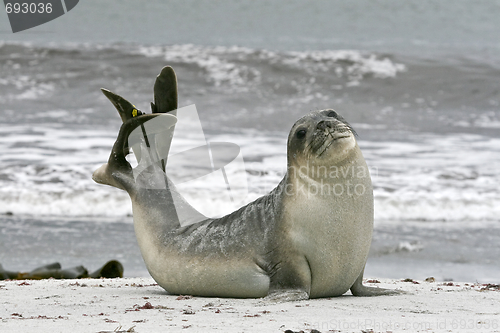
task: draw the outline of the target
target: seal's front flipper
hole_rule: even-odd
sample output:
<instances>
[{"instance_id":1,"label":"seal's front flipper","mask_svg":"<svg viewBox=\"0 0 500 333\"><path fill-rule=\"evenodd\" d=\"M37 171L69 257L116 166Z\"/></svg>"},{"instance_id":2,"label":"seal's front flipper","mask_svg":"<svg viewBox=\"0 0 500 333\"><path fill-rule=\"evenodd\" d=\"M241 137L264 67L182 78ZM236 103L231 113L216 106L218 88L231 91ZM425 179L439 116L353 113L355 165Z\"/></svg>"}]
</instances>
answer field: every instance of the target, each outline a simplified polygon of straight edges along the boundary
<instances>
[{"instance_id":1,"label":"seal's front flipper","mask_svg":"<svg viewBox=\"0 0 500 333\"><path fill-rule=\"evenodd\" d=\"M287 302L306 300L309 299L309 295L306 291L300 290L281 290L283 291L278 291L271 293L265 297L260 300L257 304L259 306L263 306Z\"/></svg>"},{"instance_id":2,"label":"seal's front flipper","mask_svg":"<svg viewBox=\"0 0 500 333\"><path fill-rule=\"evenodd\" d=\"M362 272L351 288L350 287L351 291L354 296L374 296L389 295L406 294L406 292L399 290L395 290L382 288L372 287L363 286L362 282L364 270Z\"/></svg>"},{"instance_id":3,"label":"seal's front flipper","mask_svg":"<svg viewBox=\"0 0 500 333\"><path fill-rule=\"evenodd\" d=\"M171 66L165 66L162 70L156 79L154 87L154 103L151 103L152 113L165 113L173 111L178 108L178 99L177 80L175 72Z\"/></svg>"},{"instance_id":4,"label":"seal's front flipper","mask_svg":"<svg viewBox=\"0 0 500 333\"><path fill-rule=\"evenodd\" d=\"M271 278L268 296L263 299L263 303L280 303L284 302L305 300L310 298L311 279L311 269L308 261L306 257L302 255L298 255L291 257L286 261L280 261L273 265L267 269Z\"/></svg>"}]
</instances>

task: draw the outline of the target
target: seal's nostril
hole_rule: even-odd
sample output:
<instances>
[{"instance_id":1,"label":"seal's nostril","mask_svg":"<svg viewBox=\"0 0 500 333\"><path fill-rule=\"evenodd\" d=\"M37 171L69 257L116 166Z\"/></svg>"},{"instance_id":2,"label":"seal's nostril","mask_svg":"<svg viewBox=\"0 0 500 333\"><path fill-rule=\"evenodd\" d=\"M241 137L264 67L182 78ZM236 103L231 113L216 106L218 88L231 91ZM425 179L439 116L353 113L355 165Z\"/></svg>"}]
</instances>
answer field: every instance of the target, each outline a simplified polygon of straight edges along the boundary
<instances>
[{"instance_id":1,"label":"seal's nostril","mask_svg":"<svg viewBox=\"0 0 500 333\"><path fill-rule=\"evenodd\" d=\"M321 130L325 130L326 128L330 127L330 124L329 123L324 121L320 121L317 126L317 129Z\"/></svg>"}]
</instances>

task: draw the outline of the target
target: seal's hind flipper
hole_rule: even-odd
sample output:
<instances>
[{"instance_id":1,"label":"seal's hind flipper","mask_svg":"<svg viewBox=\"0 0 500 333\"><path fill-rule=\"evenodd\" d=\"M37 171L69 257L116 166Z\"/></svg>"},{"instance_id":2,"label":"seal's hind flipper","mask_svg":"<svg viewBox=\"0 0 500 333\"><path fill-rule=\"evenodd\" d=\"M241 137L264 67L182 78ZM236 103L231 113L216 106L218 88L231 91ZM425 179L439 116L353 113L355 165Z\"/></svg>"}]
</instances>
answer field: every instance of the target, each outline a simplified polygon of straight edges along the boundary
<instances>
[{"instance_id":1,"label":"seal's hind flipper","mask_svg":"<svg viewBox=\"0 0 500 333\"><path fill-rule=\"evenodd\" d=\"M126 158L129 153L130 148L134 149L134 153L140 152L140 148L135 149L129 145L129 136L133 130L150 120L161 115L148 114L133 118L123 123L120 130L107 163L102 166L93 173L93 180L98 183L113 186L127 191L134 188L135 181L132 172L132 168ZM163 115L165 117L171 117L175 119L175 116Z\"/></svg>"},{"instance_id":2,"label":"seal's hind flipper","mask_svg":"<svg viewBox=\"0 0 500 333\"><path fill-rule=\"evenodd\" d=\"M100 89L107 98L108 98L118 111L123 123L131 119L140 116L145 114L139 110L131 103L122 97L106 89L102 88ZM134 153L136 156L137 161L141 161L141 151L138 149L134 149Z\"/></svg>"},{"instance_id":3,"label":"seal's hind flipper","mask_svg":"<svg viewBox=\"0 0 500 333\"><path fill-rule=\"evenodd\" d=\"M162 69L161 73L157 76L154 87L154 103L151 103L152 113L165 113L173 111L178 108L178 101L177 80L175 72L171 66L167 66Z\"/></svg>"},{"instance_id":4,"label":"seal's hind flipper","mask_svg":"<svg viewBox=\"0 0 500 333\"><path fill-rule=\"evenodd\" d=\"M108 98L118 111L121 118L124 123L129 119L145 114L139 110L131 103L122 97L106 89L102 88L100 89L107 98Z\"/></svg>"},{"instance_id":5,"label":"seal's hind flipper","mask_svg":"<svg viewBox=\"0 0 500 333\"><path fill-rule=\"evenodd\" d=\"M381 288L364 286L362 282L364 273L364 268L360 275L351 287L350 290L354 296L372 296L391 295L406 294L408 293L402 290L397 290Z\"/></svg>"},{"instance_id":6,"label":"seal's hind flipper","mask_svg":"<svg viewBox=\"0 0 500 333\"><path fill-rule=\"evenodd\" d=\"M151 103L151 108L153 113L169 113L177 116L176 111L178 107L178 95L176 74L171 66L165 66L157 77L154 86L154 103ZM166 168L166 158L170 149L172 138L172 133L166 133L158 135L156 143L156 148L162 158L161 161L161 165L164 172Z\"/></svg>"}]
</instances>

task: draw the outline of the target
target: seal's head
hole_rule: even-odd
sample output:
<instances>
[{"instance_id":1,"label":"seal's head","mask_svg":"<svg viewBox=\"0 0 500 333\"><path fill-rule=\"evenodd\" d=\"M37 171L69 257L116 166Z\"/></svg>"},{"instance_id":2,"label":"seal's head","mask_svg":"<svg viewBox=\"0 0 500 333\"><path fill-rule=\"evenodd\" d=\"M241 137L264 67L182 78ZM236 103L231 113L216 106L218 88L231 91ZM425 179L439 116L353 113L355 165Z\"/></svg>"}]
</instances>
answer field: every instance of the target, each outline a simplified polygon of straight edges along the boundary
<instances>
[{"instance_id":1,"label":"seal's head","mask_svg":"<svg viewBox=\"0 0 500 333\"><path fill-rule=\"evenodd\" d=\"M326 109L309 113L297 121L291 129L288 139L288 162L289 166L293 165L316 164L336 164L347 158L357 146L355 137L356 133L352 127L335 111L331 109Z\"/></svg>"}]
</instances>

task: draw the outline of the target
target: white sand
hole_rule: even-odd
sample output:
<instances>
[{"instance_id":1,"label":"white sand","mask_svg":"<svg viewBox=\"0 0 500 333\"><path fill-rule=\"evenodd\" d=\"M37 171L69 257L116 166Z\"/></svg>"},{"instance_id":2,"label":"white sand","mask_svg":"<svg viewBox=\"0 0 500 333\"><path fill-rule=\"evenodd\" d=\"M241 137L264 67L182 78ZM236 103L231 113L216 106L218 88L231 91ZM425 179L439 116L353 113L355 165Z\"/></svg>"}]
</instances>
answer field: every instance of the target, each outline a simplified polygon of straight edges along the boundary
<instances>
[{"instance_id":1,"label":"white sand","mask_svg":"<svg viewBox=\"0 0 500 333\"><path fill-rule=\"evenodd\" d=\"M422 282L418 284L383 279L381 283L367 285L401 289L412 293L406 295L374 297L355 297L349 294L342 297L257 306L259 301L254 299L231 299L170 296L150 278L127 278L120 279L89 280L0 281L0 332L65 332L76 333L125 331L142 332L282 332L288 330L309 332L314 329L324 332L436 332L500 332L500 293L499 289L482 290L484 286L453 282L454 286L446 286L437 282Z\"/></svg>"}]
</instances>

